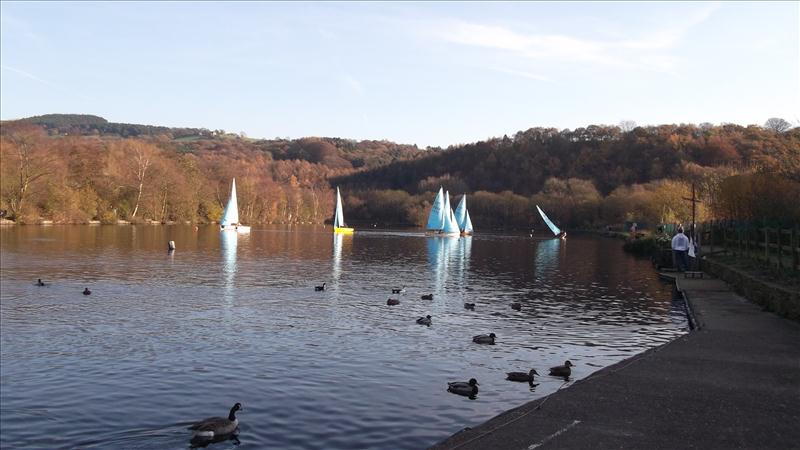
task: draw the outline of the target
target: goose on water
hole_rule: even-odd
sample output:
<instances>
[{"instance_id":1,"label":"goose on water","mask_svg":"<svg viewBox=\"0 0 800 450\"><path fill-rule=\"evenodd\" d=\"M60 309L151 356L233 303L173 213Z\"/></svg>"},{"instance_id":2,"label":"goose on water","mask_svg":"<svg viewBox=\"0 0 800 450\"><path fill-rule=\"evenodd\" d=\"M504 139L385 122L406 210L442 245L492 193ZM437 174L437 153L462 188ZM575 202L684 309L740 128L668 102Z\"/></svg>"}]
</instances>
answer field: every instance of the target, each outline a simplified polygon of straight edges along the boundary
<instances>
[{"instance_id":1,"label":"goose on water","mask_svg":"<svg viewBox=\"0 0 800 450\"><path fill-rule=\"evenodd\" d=\"M478 383L476 379L472 378L467 382L449 382L447 390L452 393L464 396L474 397L478 392Z\"/></svg>"},{"instance_id":2,"label":"goose on water","mask_svg":"<svg viewBox=\"0 0 800 450\"><path fill-rule=\"evenodd\" d=\"M392 288L392 293L395 294L399 294L404 292L405 290L405 286L401 287L403 288Z\"/></svg>"},{"instance_id":3,"label":"goose on water","mask_svg":"<svg viewBox=\"0 0 800 450\"><path fill-rule=\"evenodd\" d=\"M326 282L325 282L320 286L315 286L315 291L324 291L326 287Z\"/></svg>"},{"instance_id":4,"label":"goose on water","mask_svg":"<svg viewBox=\"0 0 800 450\"><path fill-rule=\"evenodd\" d=\"M517 302L513 302L512 304L511 302L511 309L518 311L520 311L522 306L521 303Z\"/></svg>"},{"instance_id":5,"label":"goose on water","mask_svg":"<svg viewBox=\"0 0 800 450\"><path fill-rule=\"evenodd\" d=\"M215 438L215 436L228 435L234 432L238 426L238 420L235 415L236 412L242 409L242 405L237 402L230 410L228 417L210 417L194 424L188 427L189 430L193 430L195 437Z\"/></svg>"},{"instance_id":6,"label":"goose on water","mask_svg":"<svg viewBox=\"0 0 800 450\"><path fill-rule=\"evenodd\" d=\"M571 368L573 365L568 359L564 364L564 365L552 367L550 369L549 375L554 376L565 377L569 377L571 374Z\"/></svg>"},{"instance_id":7,"label":"goose on water","mask_svg":"<svg viewBox=\"0 0 800 450\"><path fill-rule=\"evenodd\" d=\"M91 292L88 287L84 289L83 294L84 295L90 295L91 293Z\"/></svg>"},{"instance_id":8,"label":"goose on water","mask_svg":"<svg viewBox=\"0 0 800 450\"><path fill-rule=\"evenodd\" d=\"M421 298L423 300L433 300L433 294L424 294L426 295L422 295Z\"/></svg>"},{"instance_id":9,"label":"goose on water","mask_svg":"<svg viewBox=\"0 0 800 450\"><path fill-rule=\"evenodd\" d=\"M389 298L386 303L390 306L397 305L401 304L400 303L400 300L396 299L393 299Z\"/></svg>"},{"instance_id":10,"label":"goose on water","mask_svg":"<svg viewBox=\"0 0 800 450\"><path fill-rule=\"evenodd\" d=\"M464 303L464 308L470 310L475 310L475 303Z\"/></svg>"},{"instance_id":11,"label":"goose on water","mask_svg":"<svg viewBox=\"0 0 800 450\"><path fill-rule=\"evenodd\" d=\"M494 345L496 336L494 333L491 333L487 335L478 335L473 337L473 342L481 344L487 344Z\"/></svg>"},{"instance_id":12,"label":"goose on water","mask_svg":"<svg viewBox=\"0 0 800 450\"><path fill-rule=\"evenodd\" d=\"M425 317L421 317L416 320L416 322L417 324L430 326L431 324L431 317L432 316L428 315Z\"/></svg>"},{"instance_id":13,"label":"goose on water","mask_svg":"<svg viewBox=\"0 0 800 450\"><path fill-rule=\"evenodd\" d=\"M528 373L522 372L508 372L506 379L511 381L524 382L532 383L534 380L534 375L539 375L535 369L531 369Z\"/></svg>"}]
</instances>

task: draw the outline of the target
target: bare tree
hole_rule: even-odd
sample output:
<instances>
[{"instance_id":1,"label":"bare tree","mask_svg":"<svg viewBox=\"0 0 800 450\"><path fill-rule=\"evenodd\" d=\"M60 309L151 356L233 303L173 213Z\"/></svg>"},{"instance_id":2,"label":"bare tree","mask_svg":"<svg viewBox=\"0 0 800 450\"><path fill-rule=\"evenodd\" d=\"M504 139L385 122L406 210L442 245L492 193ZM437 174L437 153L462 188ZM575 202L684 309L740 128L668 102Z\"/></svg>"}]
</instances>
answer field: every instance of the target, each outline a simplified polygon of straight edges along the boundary
<instances>
[{"instance_id":1,"label":"bare tree","mask_svg":"<svg viewBox=\"0 0 800 450\"><path fill-rule=\"evenodd\" d=\"M14 133L10 133L8 138L16 164L15 185L7 197L8 203L15 217L22 212L25 201L34 182L52 172L52 157L43 147L43 142L44 137L40 130L34 129Z\"/></svg>"},{"instance_id":2,"label":"bare tree","mask_svg":"<svg viewBox=\"0 0 800 450\"><path fill-rule=\"evenodd\" d=\"M782 133L792 128L792 124L785 120L781 118L769 118L765 123L764 128L770 129L778 133Z\"/></svg>"},{"instance_id":3,"label":"bare tree","mask_svg":"<svg viewBox=\"0 0 800 450\"><path fill-rule=\"evenodd\" d=\"M637 125L635 121L628 120L624 120L619 122L619 128L624 132L629 132L635 129Z\"/></svg>"},{"instance_id":4,"label":"bare tree","mask_svg":"<svg viewBox=\"0 0 800 450\"><path fill-rule=\"evenodd\" d=\"M154 148L148 144L146 144L136 141L131 141L129 147L133 154L133 166L135 173L136 181L138 184L138 188L136 201L134 209L131 215L131 219L135 217L138 211L147 172L151 164L151 158L154 152Z\"/></svg>"}]
</instances>

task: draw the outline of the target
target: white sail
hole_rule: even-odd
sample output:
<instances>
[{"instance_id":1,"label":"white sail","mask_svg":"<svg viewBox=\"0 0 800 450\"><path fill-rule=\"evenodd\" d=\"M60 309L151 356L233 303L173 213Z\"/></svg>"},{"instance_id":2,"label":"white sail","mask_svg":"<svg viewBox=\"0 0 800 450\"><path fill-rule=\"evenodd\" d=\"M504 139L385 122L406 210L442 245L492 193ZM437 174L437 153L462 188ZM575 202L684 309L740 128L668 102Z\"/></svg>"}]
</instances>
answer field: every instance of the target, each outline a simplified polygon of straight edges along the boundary
<instances>
[{"instance_id":1,"label":"white sail","mask_svg":"<svg viewBox=\"0 0 800 450\"><path fill-rule=\"evenodd\" d=\"M443 190L441 186L436 196L431 209L426 226L426 229L431 230L439 230L443 229L444 223L444 207Z\"/></svg>"},{"instance_id":2,"label":"white sail","mask_svg":"<svg viewBox=\"0 0 800 450\"><path fill-rule=\"evenodd\" d=\"M473 226L470 217L469 212L465 210L465 214L464 225L461 227L463 232L466 234L472 234L473 232Z\"/></svg>"},{"instance_id":3,"label":"white sail","mask_svg":"<svg viewBox=\"0 0 800 450\"><path fill-rule=\"evenodd\" d=\"M444 223L442 228L442 232L447 234L458 233L460 232L460 230L454 214L450 205L449 196L449 192L445 192L445 196L444 215L445 213Z\"/></svg>"},{"instance_id":4,"label":"white sail","mask_svg":"<svg viewBox=\"0 0 800 450\"><path fill-rule=\"evenodd\" d=\"M238 206L236 190L235 177L232 181L232 185L229 200L224 211L223 216L220 222L220 226L224 227L232 225L239 223Z\"/></svg>"},{"instance_id":5,"label":"white sail","mask_svg":"<svg viewBox=\"0 0 800 450\"><path fill-rule=\"evenodd\" d=\"M553 234L557 236L561 234L561 230L552 222L538 205L536 205L538 211L546 224L553 233Z\"/></svg>"},{"instance_id":6,"label":"white sail","mask_svg":"<svg viewBox=\"0 0 800 450\"><path fill-rule=\"evenodd\" d=\"M335 209L334 225L333 223L334 228L345 227L343 216L342 202L340 192L337 186L336 211Z\"/></svg>"}]
</instances>

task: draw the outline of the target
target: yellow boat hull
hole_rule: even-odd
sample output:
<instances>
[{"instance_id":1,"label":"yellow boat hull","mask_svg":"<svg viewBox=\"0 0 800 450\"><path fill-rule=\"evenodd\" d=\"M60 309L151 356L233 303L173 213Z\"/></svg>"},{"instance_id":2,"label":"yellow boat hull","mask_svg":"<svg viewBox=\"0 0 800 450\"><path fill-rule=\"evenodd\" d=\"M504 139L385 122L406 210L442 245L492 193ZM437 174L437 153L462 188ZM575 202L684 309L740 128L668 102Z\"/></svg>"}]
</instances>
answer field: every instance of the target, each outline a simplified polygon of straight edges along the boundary
<instances>
[{"instance_id":1,"label":"yellow boat hull","mask_svg":"<svg viewBox=\"0 0 800 450\"><path fill-rule=\"evenodd\" d=\"M347 234L351 234L354 233L354 229L353 228L349 228L335 227L334 230L335 233Z\"/></svg>"}]
</instances>

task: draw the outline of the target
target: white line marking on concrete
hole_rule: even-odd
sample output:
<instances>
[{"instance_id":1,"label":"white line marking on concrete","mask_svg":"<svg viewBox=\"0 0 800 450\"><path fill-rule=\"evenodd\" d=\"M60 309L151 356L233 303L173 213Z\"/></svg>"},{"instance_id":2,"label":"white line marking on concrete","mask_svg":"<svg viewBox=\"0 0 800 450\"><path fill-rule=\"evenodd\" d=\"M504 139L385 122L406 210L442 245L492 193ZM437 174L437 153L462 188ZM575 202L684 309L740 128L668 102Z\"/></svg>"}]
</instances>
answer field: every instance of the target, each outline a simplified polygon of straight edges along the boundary
<instances>
[{"instance_id":1,"label":"white line marking on concrete","mask_svg":"<svg viewBox=\"0 0 800 450\"><path fill-rule=\"evenodd\" d=\"M537 443L533 444L528 447L528 450L533 450L543 445L550 440L560 435L581 422L580 420L575 420L570 424L554 433L548 436L541 441Z\"/></svg>"}]
</instances>

